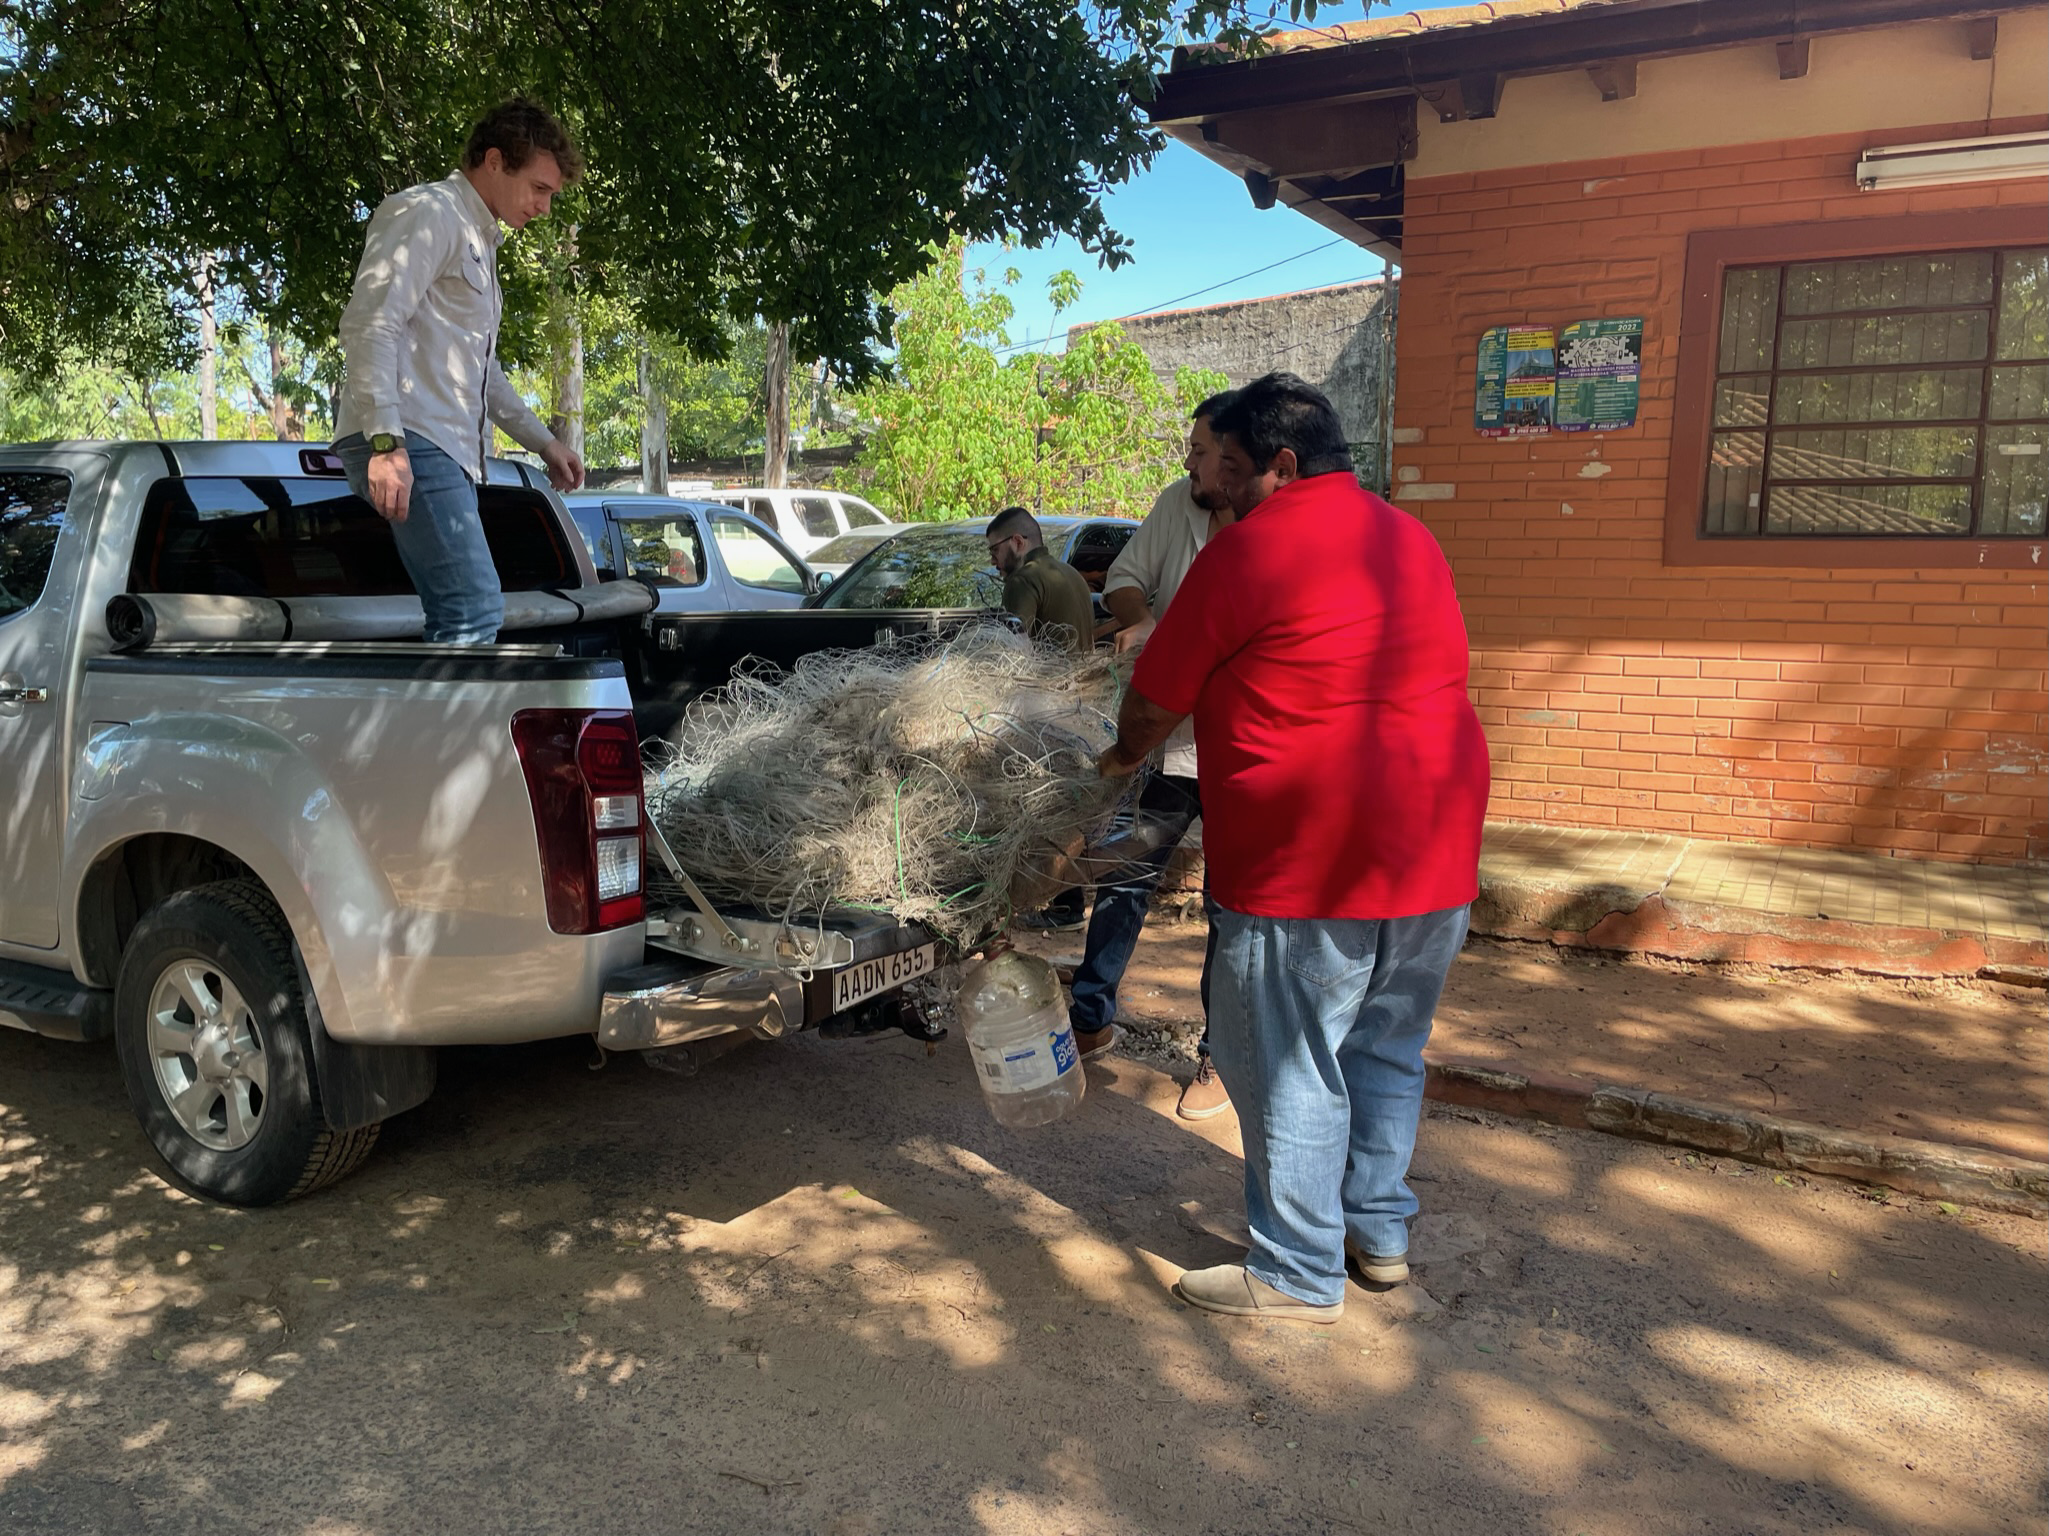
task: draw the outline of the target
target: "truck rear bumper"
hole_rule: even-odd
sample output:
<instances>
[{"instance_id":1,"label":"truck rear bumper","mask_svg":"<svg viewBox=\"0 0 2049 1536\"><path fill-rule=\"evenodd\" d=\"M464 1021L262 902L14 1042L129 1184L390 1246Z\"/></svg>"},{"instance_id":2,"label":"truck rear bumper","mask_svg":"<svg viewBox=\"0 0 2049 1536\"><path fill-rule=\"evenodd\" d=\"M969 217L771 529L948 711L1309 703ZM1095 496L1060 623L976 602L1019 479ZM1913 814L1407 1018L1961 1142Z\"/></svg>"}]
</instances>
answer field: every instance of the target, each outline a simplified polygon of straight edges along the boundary
<instances>
[{"instance_id":1,"label":"truck rear bumper","mask_svg":"<svg viewBox=\"0 0 2049 1536\"><path fill-rule=\"evenodd\" d=\"M805 1023L805 986L796 976L778 970L711 966L682 957L662 958L613 976L603 997L597 1041L609 1050L653 1049L744 1031L766 1040L798 1031Z\"/></svg>"}]
</instances>

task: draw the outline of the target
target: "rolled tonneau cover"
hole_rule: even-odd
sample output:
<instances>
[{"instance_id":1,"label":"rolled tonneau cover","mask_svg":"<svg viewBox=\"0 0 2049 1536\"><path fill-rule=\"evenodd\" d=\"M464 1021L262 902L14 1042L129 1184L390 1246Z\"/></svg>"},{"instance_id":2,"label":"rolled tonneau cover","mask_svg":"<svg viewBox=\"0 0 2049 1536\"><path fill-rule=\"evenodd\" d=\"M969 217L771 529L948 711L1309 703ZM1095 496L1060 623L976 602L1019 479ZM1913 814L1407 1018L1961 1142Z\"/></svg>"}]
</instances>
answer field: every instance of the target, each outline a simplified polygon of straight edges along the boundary
<instances>
[{"instance_id":1,"label":"rolled tonneau cover","mask_svg":"<svg viewBox=\"0 0 2049 1536\"><path fill-rule=\"evenodd\" d=\"M424 630L423 608L417 596L318 596L288 600L200 594L120 594L108 601L105 621L116 652L133 652L160 645L231 641L357 641L419 638ZM654 586L633 577L592 586L506 593L503 631L539 629L630 618L651 611L657 600Z\"/></svg>"}]
</instances>

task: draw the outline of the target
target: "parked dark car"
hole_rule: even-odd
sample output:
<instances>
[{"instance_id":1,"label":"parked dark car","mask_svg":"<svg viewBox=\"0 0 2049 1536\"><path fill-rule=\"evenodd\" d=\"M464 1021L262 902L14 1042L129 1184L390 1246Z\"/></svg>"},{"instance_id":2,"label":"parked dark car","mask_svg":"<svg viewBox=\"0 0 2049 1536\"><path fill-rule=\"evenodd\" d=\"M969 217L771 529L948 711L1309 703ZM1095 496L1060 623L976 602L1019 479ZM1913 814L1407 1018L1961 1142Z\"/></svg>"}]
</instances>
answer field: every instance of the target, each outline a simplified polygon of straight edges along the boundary
<instances>
[{"instance_id":1,"label":"parked dark car","mask_svg":"<svg viewBox=\"0 0 2049 1536\"><path fill-rule=\"evenodd\" d=\"M986 541L987 517L958 522L915 525L886 540L852 566L806 607L830 609L993 609L1001 606L1002 581L991 565ZM1120 517L1045 516L1038 519L1048 548L1081 572L1098 595L1109 567L1136 531L1137 521Z\"/></svg>"}]
</instances>

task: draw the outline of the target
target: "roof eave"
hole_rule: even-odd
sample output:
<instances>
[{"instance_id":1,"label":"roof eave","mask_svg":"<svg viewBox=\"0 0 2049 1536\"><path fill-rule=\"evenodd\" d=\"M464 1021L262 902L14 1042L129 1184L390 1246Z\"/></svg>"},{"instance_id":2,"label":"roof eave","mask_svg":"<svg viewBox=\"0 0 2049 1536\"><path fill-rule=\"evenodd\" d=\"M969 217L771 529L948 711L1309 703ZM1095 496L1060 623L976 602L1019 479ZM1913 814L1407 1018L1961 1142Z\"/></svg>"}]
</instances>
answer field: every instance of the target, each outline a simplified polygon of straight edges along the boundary
<instances>
[{"instance_id":1,"label":"roof eave","mask_svg":"<svg viewBox=\"0 0 2049 1536\"><path fill-rule=\"evenodd\" d=\"M1147 111L1157 126L1192 125L1219 114L1288 106L1310 101L1335 103L1471 80L1505 78L1583 68L1619 58L1647 58L1924 22L1964 20L2040 8L2038 3L1957 4L1954 0L1619 0L1610 4L1362 40L1223 63L1208 63L1197 50L1181 49Z\"/></svg>"}]
</instances>

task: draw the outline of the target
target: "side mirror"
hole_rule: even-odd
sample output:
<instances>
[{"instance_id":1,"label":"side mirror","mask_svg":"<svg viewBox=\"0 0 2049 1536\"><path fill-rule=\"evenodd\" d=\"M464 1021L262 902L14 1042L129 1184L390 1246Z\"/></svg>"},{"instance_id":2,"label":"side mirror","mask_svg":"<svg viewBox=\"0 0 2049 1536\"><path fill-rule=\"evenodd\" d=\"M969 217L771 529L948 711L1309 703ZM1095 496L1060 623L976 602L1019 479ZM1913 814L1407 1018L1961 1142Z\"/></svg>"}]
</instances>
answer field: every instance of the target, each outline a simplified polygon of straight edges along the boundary
<instances>
[{"instance_id":1,"label":"side mirror","mask_svg":"<svg viewBox=\"0 0 2049 1536\"><path fill-rule=\"evenodd\" d=\"M833 572L815 572L815 580L820 590L828 588L832 585L835 578Z\"/></svg>"},{"instance_id":2,"label":"side mirror","mask_svg":"<svg viewBox=\"0 0 2049 1536\"><path fill-rule=\"evenodd\" d=\"M811 597L817 596L823 591L827 580L814 572L806 571L803 583L804 596Z\"/></svg>"}]
</instances>

